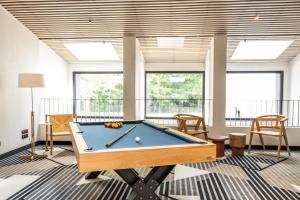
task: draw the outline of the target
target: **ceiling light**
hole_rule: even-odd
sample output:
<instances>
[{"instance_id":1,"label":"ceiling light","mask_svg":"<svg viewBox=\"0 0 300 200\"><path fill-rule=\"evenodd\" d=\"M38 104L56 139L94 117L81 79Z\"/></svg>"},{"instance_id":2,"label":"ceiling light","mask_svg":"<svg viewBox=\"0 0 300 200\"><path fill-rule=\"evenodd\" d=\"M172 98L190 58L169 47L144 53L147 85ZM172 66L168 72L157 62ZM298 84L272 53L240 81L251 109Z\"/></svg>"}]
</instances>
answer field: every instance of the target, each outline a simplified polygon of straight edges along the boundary
<instances>
[{"instance_id":1,"label":"ceiling light","mask_svg":"<svg viewBox=\"0 0 300 200\"><path fill-rule=\"evenodd\" d=\"M258 14L256 12L255 20L259 20L260 18Z\"/></svg>"},{"instance_id":2,"label":"ceiling light","mask_svg":"<svg viewBox=\"0 0 300 200\"><path fill-rule=\"evenodd\" d=\"M184 37L157 37L157 46L160 48L180 48L184 47Z\"/></svg>"},{"instance_id":3,"label":"ceiling light","mask_svg":"<svg viewBox=\"0 0 300 200\"><path fill-rule=\"evenodd\" d=\"M292 44L293 40L282 40L284 41L278 40L242 40L244 41L240 41L231 58L233 60L260 60L275 59L279 57L286 49L288 46Z\"/></svg>"},{"instance_id":4,"label":"ceiling light","mask_svg":"<svg viewBox=\"0 0 300 200\"><path fill-rule=\"evenodd\" d=\"M73 55L77 57L80 60L85 61L106 60L120 60L120 59L112 44L109 42L90 42L86 43L65 43L64 45L67 49L71 51Z\"/></svg>"}]
</instances>

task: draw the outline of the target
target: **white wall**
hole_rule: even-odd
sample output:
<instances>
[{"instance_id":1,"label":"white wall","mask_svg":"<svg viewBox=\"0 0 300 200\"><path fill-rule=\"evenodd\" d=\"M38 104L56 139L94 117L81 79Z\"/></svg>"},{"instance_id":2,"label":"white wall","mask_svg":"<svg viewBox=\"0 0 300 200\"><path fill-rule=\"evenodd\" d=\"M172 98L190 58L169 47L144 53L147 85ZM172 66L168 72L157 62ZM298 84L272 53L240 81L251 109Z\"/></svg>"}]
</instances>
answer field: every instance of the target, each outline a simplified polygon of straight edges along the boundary
<instances>
[{"instance_id":1,"label":"white wall","mask_svg":"<svg viewBox=\"0 0 300 200\"><path fill-rule=\"evenodd\" d=\"M108 62L104 62L102 63L95 63L77 64L69 64L69 69L71 72L76 71L88 71L95 72L99 71L110 72L116 72L123 71L122 62L111 62L113 63Z\"/></svg>"},{"instance_id":2,"label":"white wall","mask_svg":"<svg viewBox=\"0 0 300 200\"><path fill-rule=\"evenodd\" d=\"M288 66L289 72L289 99L294 100L300 100L300 54L297 55L292 61L291 60Z\"/></svg>"},{"instance_id":3,"label":"white wall","mask_svg":"<svg viewBox=\"0 0 300 200\"><path fill-rule=\"evenodd\" d=\"M39 48L39 66L42 70L42 73L46 74L45 75L45 82L49 84L45 84L45 88L43 91L43 97L46 98L69 98L71 97L69 92L65 92L70 90L72 89L68 87L69 81L69 68L66 62L60 57L51 49L47 46L44 42L40 41Z\"/></svg>"},{"instance_id":4,"label":"white wall","mask_svg":"<svg viewBox=\"0 0 300 200\"><path fill-rule=\"evenodd\" d=\"M204 63L146 63L145 66L145 71L203 71L205 70L205 66Z\"/></svg>"},{"instance_id":5,"label":"white wall","mask_svg":"<svg viewBox=\"0 0 300 200\"><path fill-rule=\"evenodd\" d=\"M46 84L46 88L35 90L35 104L34 108L36 112L36 126L39 121L39 112L40 98L43 94L52 95L57 94L59 95L64 93L63 91L66 87L64 80L67 78L66 73L67 73L66 64L57 56L46 45L41 43L35 35L1 6L0 7L0 65L0 123L0 140L2 144L0 147L0 154L1 154L25 145L30 143L28 139L22 140L21 137L21 129L30 128L30 113L31 109L30 102L30 89L21 89L17 87L18 75L20 73L45 73Z\"/></svg>"}]
</instances>

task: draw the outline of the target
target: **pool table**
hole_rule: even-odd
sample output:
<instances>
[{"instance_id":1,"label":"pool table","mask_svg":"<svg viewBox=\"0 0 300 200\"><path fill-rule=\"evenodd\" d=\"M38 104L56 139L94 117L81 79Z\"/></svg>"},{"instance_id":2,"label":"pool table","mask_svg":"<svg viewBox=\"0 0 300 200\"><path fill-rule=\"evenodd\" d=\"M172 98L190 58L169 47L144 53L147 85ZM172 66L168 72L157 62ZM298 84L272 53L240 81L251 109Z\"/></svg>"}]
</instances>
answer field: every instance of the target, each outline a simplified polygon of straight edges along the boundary
<instances>
[{"instance_id":1,"label":"pool table","mask_svg":"<svg viewBox=\"0 0 300 200\"><path fill-rule=\"evenodd\" d=\"M160 199L154 192L172 170L176 164L213 161L216 159L216 148L214 144L210 143L175 130L146 121L141 120L139 121L123 121L123 127L115 129L105 127L103 122L87 123L70 123L73 147L75 152L79 170L81 172L88 172L86 179L96 178L102 170L114 170L125 182L131 186L133 190L128 199ZM139 176L135 169L141 167L152 167L152 169L145 178ZM127 130L134 127L130 132L107 148L106 144L110 141ZM142 141L136 142L135 137L140 137Z\"/></svg>"}]
</instances>

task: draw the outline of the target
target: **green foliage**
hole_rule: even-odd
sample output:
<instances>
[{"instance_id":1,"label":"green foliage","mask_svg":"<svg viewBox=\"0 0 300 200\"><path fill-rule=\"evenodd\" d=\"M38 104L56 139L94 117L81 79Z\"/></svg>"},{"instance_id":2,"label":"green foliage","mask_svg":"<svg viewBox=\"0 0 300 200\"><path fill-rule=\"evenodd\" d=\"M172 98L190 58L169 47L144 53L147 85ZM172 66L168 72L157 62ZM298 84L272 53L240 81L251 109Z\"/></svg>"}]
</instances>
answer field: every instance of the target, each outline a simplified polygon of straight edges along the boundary
<instances>
[{"instance_id":1,"label":"green foliage","mask_svg":"<svg viewBox=\"0 0 300 200\"><path fill-rule=\"evenodd\" d=\"M178 112L178 110L186 108L199 110L202 104L199 99L203 99L203 74L193 73L152 73L147 75L147 108L148 112Z\"/></svg>"},{"instance_id":2,"label":"green foliage","mask_svg":"<svg viewBox=\"0 0 300 200\"><path fill-rule=\"evenodd\" d=\"M118 83L112 86L110 85L103 85L99 86L96 90L93 91L93 95L92 95L91 99L100 99L104 100L115 99L123 99L123 85L122 83Z\"/></svg>"},{"instance_id":3,"label":"green foliage","mask_svg":"<svg viewBox=\"0 0 300 200\"><path fill-rule=\"evenodd\" d=\"M198 111L202 108L202 103L201 99L203 98L203 74L197 73L151 73L147 75L147 92L146 101L147 112L170 112L172 113L182 111L186 108ZM90 109L96 112L110 109L110 111L119 111L121 108L123 96L123 84L122 79L115 77L102 76L102 77L90 82L93 83L92 87L88 87L93 89L90 93Z\"/></svg>"},{"instance_id":4,"label":"green foliage","mask_svg":"<svg viewBox=\"0 0 300 200\"><path fill-rule=\"evenodd\" d=\"M202 74L192 73L154 73L147 75L147 98L152 99L198 99L202 98L202 78L203 80Z\"/></svg>"}]
</instances>

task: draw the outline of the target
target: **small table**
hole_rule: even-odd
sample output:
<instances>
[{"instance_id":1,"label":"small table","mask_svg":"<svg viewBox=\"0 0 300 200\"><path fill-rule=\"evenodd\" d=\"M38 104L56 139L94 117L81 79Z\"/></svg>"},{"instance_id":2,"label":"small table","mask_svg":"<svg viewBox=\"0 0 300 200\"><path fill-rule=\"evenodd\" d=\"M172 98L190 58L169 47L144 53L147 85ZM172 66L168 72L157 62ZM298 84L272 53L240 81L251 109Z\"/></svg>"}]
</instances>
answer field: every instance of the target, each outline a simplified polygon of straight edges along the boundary
<instances>
[{"instance_id":1,"label":"small table","mask_svg":"<svg viewBox=\"0 0 300 200\"><path fill-rule=\"evenodd\" d=\"M230 138L227 136L217 136L213 137L209 137L208 139L212 141L212 143L216 144L216 156L217 158L221 158L225 156L225 140L227 140Z\"/></svg>"},{"instance_id":2,"label":"small table","mask_svg":"<svg viewBox=\"0 0 300 200\"><path fill-rule=\"evenodd\" d=\"M246 144L246 134L244 133L231 133L229 134L230 140L230 145L232 149L232 156L243 156L244 154L244 148Z\"/></svg>"}]
</instances>

